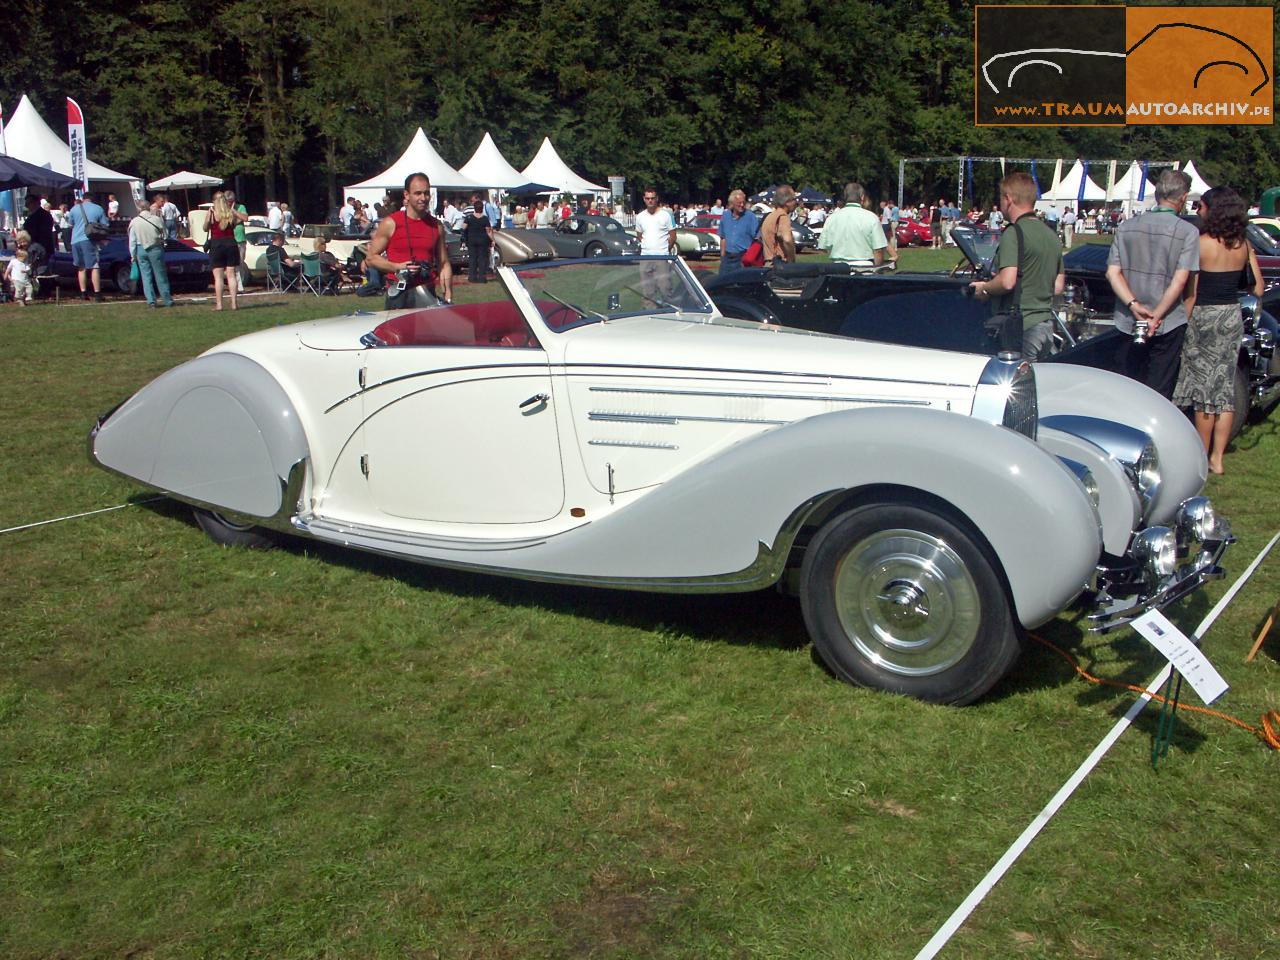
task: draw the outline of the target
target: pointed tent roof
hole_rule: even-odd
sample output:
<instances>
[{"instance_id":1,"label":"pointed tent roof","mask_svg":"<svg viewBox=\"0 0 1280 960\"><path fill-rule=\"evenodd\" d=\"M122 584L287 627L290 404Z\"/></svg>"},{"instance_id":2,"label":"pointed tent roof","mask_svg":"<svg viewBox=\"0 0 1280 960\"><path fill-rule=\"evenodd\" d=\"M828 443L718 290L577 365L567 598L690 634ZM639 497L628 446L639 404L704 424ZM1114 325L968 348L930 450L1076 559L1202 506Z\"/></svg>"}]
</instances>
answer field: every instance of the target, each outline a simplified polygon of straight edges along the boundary
<instances>
[{"instance_id":1,"label":"pointed tent roof","mask_svg":"<svg viewBox=\"0 0 1280 960\"><path fill-rule=\"evenodd\" d=\"M1054 200L1071 202L1080 200L1099 201L1106 199L1106 192L1089 177L1085 173L1083 162L1078 159L1071 168L1053 188L1046 197ZM1080 188L1082 180L1084 184L1084 193L1081 199Z\"/></svg>"},{"instance_id":2,"label":"pointed tent roof","mask_svg":"<svg viewBox=\"0 0 1280 960\"><path fill-rule=\"evenodd\" d=\"M459 172L445 162L428 140L422 128L418 127L406 150L392 165L380 173L364 181L346 187L346 194L363 189L383 190L403 188L405 177L416 172L423 172L429 177L432 187L438 189L478 189L486 186Z\"/></svg>"},{"instance_id":3,"label":"pointed tent roof","mask_svg":"<svg viewBox=\"0 0 1280 960\"><path fill-rule=\"evenodd\" d=\"M4 131L6 147L9 155L71 176L70 147L45 122L27 96L24 94ZM89 181L132 181L140 179L132 174L117 172L88 158L86 168Z\"/></svg>"},{"instance_id":4,"label":"pointed tent roof","mask_svg":"<svg viewBox=\"0 0 1280 960\"><path fill-rule=\"evenodd\" d=\"M1141 167L1137 161L1133 161L1123 176L1112 185L1107 199L1114 201L1154 202L1154 187L1151 182L1143 177Z\"/></svg>"},{"instance_id":5,"label":"pointed tent roof","mask_svg":"<svg viewBox=\"0 0 1280 960\"><path fill-rule=\"evenodd\" d=\"M1211 185L1206 182L1199 174L1195 167L1193 161L1188 160L1186 164L1180 169L1191 178L1191 193L1197 195L1202 194L1211 188Z\"/></svg>"},{"instance_id":6,"label":"pointed tent roof","mask_svg":"<svg viewBox=\"0 0 1280 960\"><path fill-rule=\"evenodd\" d=\"M542 144L534 158L521 174L525 180L546 184L553 184L572 193L605 192L606 188L590 182L570 169L560 157L548 137L544 137Z\"/></svg>"},{"instance_id":7,"label":"pointed tent roof","mask_svg":"<svg viewBox=\"0 0 1280 960\"><path fill-rule=\"evenodd\" d=\"M514 187L528 183L530 179L522 174L508 163L496 146L490 134L486 132L481 142L468 162L459 169L462 174L490 187L509 190Z\"/></svg>"}]
</instances>

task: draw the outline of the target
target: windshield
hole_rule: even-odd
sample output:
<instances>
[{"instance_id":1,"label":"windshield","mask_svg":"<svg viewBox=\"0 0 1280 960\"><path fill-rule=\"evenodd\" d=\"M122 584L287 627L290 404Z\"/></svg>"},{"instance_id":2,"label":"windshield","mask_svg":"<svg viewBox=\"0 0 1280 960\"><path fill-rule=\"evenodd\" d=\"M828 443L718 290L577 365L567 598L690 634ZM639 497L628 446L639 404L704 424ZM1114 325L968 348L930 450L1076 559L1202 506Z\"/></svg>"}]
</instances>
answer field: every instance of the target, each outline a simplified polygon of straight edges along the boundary
<instances>
[{"instance_id":1,"label":"windshield","mask_svg":"<svg viewBox=\"0 0 1280 960\"><path fill-rule=\"evenodd\" d=\"M956 225L951 232L951 237L975 268L990 270L1000 239L1000 233L987 228L965 225Z\"/></svg>"},{"instance_id":2,"label":"windshield","mask_svg":"<svg viewBox=\"0 0 1280 960\"><path fill-rule=\"evenodd\" d=\"M602 258L574 262L526 264L512 267L518 283L526 289L547 325L553 332L561 332L582 325L641 315L674 315L694 313L710 319L714 311L705 294L678 261L662 257L629 256Z\"/></svg>"}]
</instances>

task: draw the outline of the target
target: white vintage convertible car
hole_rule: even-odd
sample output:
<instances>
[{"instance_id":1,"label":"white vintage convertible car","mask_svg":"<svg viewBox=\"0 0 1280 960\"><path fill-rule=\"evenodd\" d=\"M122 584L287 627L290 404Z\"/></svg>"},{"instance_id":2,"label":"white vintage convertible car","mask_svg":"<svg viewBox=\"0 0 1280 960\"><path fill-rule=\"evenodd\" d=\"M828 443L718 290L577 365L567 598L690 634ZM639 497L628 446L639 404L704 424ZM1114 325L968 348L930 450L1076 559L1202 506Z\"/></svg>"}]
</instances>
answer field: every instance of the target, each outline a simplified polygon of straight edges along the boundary
<instances>
[{"instance_id":1,"label":"white vintage convertible car","mask_svg":"<svg viewBox=\"0 0 1280 960\"><path fill-rule=\"evenodd\" d=\"M826 663L842 679L938 702L970 703L996 684L1018 655L1021 635L1087 595L1097 629L1108 629L1185 595L1213 576L1230 536L1201 492L1207 469L1197 434L1177 409L1139 384L1102 371L838 338L724 318L678 259L627 256L500 268L504 297L496 302L343 317L266 330L229 341L165 374L99 420L89 442L99 465L193 505L202 528L224 544L265 545L280 531L419 562L531 579L637 590L724 592L779 586L798 595L809 632Z\"/></svg>"}]
</instances>

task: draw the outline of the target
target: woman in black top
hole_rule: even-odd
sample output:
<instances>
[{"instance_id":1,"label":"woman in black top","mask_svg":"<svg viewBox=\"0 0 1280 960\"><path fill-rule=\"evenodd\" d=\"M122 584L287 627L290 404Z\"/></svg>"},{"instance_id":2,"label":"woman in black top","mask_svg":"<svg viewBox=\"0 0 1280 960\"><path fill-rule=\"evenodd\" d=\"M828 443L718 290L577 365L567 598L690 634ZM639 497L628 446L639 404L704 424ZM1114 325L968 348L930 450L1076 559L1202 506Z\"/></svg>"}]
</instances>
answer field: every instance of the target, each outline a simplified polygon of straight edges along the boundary
<instances>
[{"instance_id":1,"label":"woman in black top","mask_svg":"<svg viewBox=\"0 0 1280 960\"><path fill-rule=\"evenodd\" d=\"M484 211L483 201L477 199L472 203L473 208L464 219L462 234L468 247L469 263L469 281L473 283L484 283L487 279L489 251L492 240L492 229L488 218Z\"/></svg>"}]
</instances>

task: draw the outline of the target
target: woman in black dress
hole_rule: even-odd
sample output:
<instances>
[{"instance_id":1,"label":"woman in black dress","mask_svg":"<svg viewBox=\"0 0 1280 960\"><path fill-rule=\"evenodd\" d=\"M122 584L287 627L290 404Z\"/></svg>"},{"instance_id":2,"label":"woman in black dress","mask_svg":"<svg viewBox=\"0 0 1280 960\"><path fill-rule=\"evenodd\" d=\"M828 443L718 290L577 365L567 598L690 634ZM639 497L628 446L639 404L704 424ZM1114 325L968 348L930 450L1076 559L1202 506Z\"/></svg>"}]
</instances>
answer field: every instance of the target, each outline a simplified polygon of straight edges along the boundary
<instances>
[{"instance_id":1,"label":"woman in black dress","mask_svg":"<svg viewBox=\"0 0 1280 960\"><path fill-rule=\"evenodd\" d=\"M487 282L489 251L492 240L492 229L482 201L478 199L473 202L472 209L463 220L463 237L468 246L469 266L469 282L476 283Z\"/></svg>"}]
</instances>

